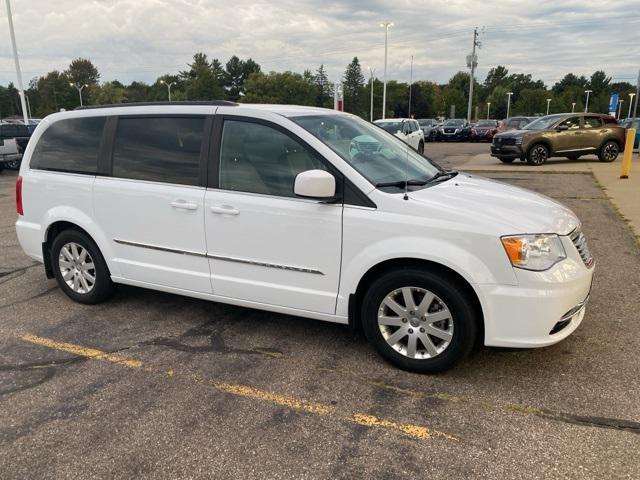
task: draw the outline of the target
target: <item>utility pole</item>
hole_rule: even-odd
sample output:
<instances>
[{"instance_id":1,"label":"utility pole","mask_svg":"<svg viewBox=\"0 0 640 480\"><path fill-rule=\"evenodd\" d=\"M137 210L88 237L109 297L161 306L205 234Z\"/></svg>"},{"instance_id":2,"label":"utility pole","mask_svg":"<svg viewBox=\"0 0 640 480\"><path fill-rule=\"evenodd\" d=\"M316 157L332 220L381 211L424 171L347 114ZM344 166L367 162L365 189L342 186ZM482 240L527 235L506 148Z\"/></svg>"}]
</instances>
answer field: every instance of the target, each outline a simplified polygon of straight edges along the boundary
<instances>
[{"instance_id":1,"label":"utility pole","mask_svg":"<svg viewBox=\"0 0 640 480\"><path fill-rule=\"evenodd\" d=\"M546 115L549 115L550 103L552 99L551 98L547 98L546 100L547 104Z\"/></svg>"},{"instance_id":2,"label":"utility pole","mask_svg":"<svg viewBox=\"0 0 640 480\"><path fill-rule=\"evenodd\" d=\"M374 94L373 96L374 80L374 75L375 69L370 68L369 66L370 76L370 121L372 122L374 121L373 116L373 102Z\"/></svg>"},{"instance_id":3,"label":"utility pole","mask_svg":"<svg viewBox=\"0 0 640 480\"><path fill-rule=\"evenodd\" d=\"M384 64L383 87L383 96L382 115L382 119L386 119L386 102L387 80L387 69L388 47L388 31L391 26L393 26L393 23L387 21L380 24L385 30L385 41Z\"/></svg>"},{"instance_id":4,"label":"utility pole","mask_svg":"<svg viewBox=\"0 0 640 480\"><path fill-rule=\"evenodd\" d=\"M633 113L633 117L637 117L637 111L638 103L640 100L640 68L638 72L637 88L636 92L634 108Z\"/></svg>"},{"instance_id":5,"label":"utility pole","mask_svg":"<svg viewBox=\"0 0 640 480\"><path fill-rule=\"evenodd\" d=\"M480 43L478 41L478 31L476 26L473 35L473 44L472 51L471 55L467 57L467 65L470 69L469 99L468 102L468 113L467 118L468 122L471 122L472 115L473 93L474 81L474 77L475 69L477 65L476 47L480 47Z\"/></svg>"},{"instance_id":6,"label":"utility pole","mask_svg":"<svg viewBox=\"0 0 640 480\"><path fill-rule=\"evenodd\" d=\"M411 118L411 111L412 91L412 79L413 59L413 54L411 57L410 75L409 92L408 118Z\"/></svg>"},{"instance_id":7,"label":"utility pole","mask_svg":"<svg viewBox=\"0 0 640 480\"><path fill-rule=\"evenodd\" d=\"M12 16L10 0L6 0L6 7L13 52L17 78L19 92L20 94L20 98L25 125L28 125L28 114L26 104L21 71L17 49Z\"/></svg>"}]
</instances>

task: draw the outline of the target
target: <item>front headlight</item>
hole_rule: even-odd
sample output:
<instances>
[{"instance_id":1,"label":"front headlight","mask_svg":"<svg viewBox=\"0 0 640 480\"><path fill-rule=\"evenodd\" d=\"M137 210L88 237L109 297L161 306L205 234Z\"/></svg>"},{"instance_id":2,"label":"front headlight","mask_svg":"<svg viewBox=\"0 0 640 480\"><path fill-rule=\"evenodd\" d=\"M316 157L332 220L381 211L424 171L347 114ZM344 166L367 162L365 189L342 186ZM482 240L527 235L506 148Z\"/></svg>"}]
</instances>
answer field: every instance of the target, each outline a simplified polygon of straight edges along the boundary
<instances>
[{"instance_id":1,"label":"front headlight","mask_svg":"<svg viewBox=\"0 0 640 480\"><path fill-rule=\"evenodd\" d=\"M554 234L534 234L530 235L522 235L506 236L501 238L502 243L509 258L513 266L529 270L540 271L546 270L550 268L559 261L566 258L566 253L559 237Z\"/></svg>"}]
</instances>

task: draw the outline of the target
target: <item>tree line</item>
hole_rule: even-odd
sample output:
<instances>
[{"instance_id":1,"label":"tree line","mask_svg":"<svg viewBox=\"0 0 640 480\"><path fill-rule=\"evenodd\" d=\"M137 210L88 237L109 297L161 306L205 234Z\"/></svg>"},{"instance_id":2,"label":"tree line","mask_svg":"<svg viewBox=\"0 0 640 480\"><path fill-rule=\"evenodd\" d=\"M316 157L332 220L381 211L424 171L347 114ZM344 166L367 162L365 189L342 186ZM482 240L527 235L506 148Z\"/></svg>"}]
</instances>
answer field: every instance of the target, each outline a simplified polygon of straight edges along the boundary
<instances>
[{"instance_id":1,"label":"tree line","mask_svg":"<svg viewBox=\"0 0 640 480\"><path fill-rule=\"evenodd\" d=\"M117 80L101 81L101 75L96 67L89 59L79 58L72 61L66 70L56 70L30 80L27 91L32 117L38 118L62 109L73 109L79 105L77 86L87 85L82 90L84 105L164 101L168 99L167 85L171 85L171 100L206 100L223 99L248 103L298 104L331 108L333 103L334 86L324 65L299 73L290 71L278 72L263 72L259 64L250 58L245 60L233 55L224 65L218 58L211 59L204 53L200 52L195 54L185 70L160 76L152 84L136 81L126 85ZM490 118L503 119L507 112L507 93L512 91L510 115L538 115L547 113L547 99L551 99L549 113L584 111L587 89L592 90L589 101L589 111L607 113L610 94L615 91L628 103L628 93L635 92L635 87L627 82L615 82L602 71L596 71L589 78L569 73L549 88L540 80L530 74L510 73L506 67L500 65L491 69L482 83L475 81L473 117L485 118L487 114L487 103L490 102ZM460 70L442 85L425 79L416 81L411 84L411 114L417 118L467 117L469 73ZM345 111L369 119L371 91L373 87L373 105L374 119L381 117L383 82L377 78L366 78L359 61L356 56L346 67L341 77ZM409 115L409 83L390 80L387 84L386 117L403 117ZM0 116L21 115L20 100L17 89L11 83L5 87L0 85Z\"/></svg>"}]
</instances>

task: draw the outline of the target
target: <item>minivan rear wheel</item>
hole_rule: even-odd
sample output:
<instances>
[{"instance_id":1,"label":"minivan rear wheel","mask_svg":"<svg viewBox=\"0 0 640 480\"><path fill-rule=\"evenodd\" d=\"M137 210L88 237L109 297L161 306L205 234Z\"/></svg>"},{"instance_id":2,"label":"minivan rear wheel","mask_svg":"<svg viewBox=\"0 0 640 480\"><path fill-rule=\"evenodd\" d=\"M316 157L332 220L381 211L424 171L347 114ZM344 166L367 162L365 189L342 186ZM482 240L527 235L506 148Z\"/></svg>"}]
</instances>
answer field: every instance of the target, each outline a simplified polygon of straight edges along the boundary
<instances>
[{"instance_id":1,"label":"minivan rear wheel","mask_svg":"<svg viewBox=\"0 0 640 480\"><path fill-rule=\"evenodd\" d=\"M420 269L404 269L388 272L372 283L363 298L362 317L363 329L368 340L384 358L393 364L406 370L423 373L435 373L448 369L466 357L472 349L477 335L477 325L472 301L463 294L464 290L455 282L448 278Z\"/></svg>"},{"instance_id":2,"label":"minivan rear wheel","mask_svg":"<svg viewBox=\"0 0 640 480\"><path fill-rule=\"evenodd\" d=\"M51 261L54 274L58 284L65 294L75 301L84 304L97 304L110 296L114 288L106 263L97 246L86 234L75 230L65 230L55 237L51 247Z\"/></svg>"}]
</instances>

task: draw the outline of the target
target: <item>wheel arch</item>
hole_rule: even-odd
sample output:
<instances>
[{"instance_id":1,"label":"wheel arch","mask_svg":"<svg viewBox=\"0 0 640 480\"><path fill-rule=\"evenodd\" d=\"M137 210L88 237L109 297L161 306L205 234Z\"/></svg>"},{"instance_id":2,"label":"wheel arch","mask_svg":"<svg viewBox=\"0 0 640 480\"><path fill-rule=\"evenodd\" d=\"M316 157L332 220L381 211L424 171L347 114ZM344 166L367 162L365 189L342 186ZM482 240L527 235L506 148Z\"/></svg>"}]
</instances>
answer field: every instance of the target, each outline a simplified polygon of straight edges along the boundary
<instances>
[{"instance_id":1,"label":"wheel arch","mask_svg":"<svg viewBox=\"0 0 640 480\"><path fill-rule=\"evenodd\" d=\"M459 284L471 300L478 319L478 335L476 340L480 342L484 340L484 314L481 302L477 292L465 277L450 267L434 261L417 258L404 257L384 260L369 268L360 279L354 293L349 296L349 325L351 329L356 330L361 329L361 305L366 291L375 279L388 272L405 268L421 268L436 273L454 281Z\"/></svg>"},{"instance_id":2,"label":"wheel arch","mask_svg":"<svg viewBox=\"0 0 640 480\"><path fill-rule=\"evenodd\" d=\"M549 152L549 156L551 156L555 154L553 147L551 143L548 139L540 139L532 142L527 147L525 156L528 157L529 154L532 149L537 145L541 144L545 146L548 150Z\"/></svg>"}]
</instances>

